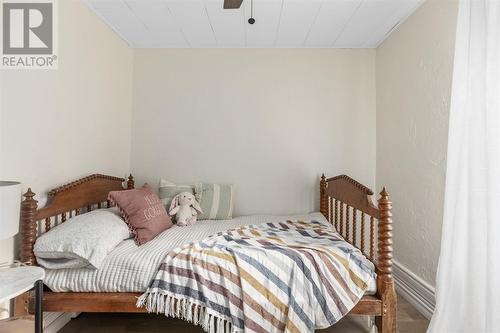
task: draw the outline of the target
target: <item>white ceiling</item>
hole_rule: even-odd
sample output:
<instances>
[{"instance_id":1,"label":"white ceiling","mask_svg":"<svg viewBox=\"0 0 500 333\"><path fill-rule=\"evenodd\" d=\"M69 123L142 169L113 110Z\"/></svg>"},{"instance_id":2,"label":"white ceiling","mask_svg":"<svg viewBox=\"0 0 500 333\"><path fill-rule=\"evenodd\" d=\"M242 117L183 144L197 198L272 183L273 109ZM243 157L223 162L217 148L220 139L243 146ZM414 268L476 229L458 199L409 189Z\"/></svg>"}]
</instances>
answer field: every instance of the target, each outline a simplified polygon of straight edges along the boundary
<instances>
[{"instance_id":1,"label":"white ceiling","mask_svg":"<svg viewBox=\"0 0 500 333\"><path fill-rule=\"evenodd\" d=\"M223 10L223 0L84 0L94 12L98 15L132 47L141 48L242 47L284 47L299 48L306 47L329 48L375 48L403 21L421 4L423 0L254 0L254 16L257 22L253 25L246 23L250 15L250 0L244 0L240 9Z\"/></svg>"}]
</instances>

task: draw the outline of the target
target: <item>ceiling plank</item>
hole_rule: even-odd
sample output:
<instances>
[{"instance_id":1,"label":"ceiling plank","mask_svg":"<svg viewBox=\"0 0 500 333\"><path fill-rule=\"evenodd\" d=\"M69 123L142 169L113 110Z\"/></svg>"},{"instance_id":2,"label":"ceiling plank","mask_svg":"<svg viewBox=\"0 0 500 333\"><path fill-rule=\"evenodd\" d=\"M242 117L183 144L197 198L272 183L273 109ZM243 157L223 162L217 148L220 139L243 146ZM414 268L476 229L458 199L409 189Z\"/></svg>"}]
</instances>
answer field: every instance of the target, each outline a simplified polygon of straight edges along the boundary
<instances>
[{"instance_id":1,"label":"ceiling plank","mask_svg":"<svg viewBox=\"0 0 500 333\"><path fill-rule=\"evenodd\" d=\"M412 2L415 0L373 0L369 1L363 1L359 8L351 18L342 33L332 46L337 47L350 47L354 48L371 47L376 47L376 42L380 41L392 27L395 23L394 19L400 8L406 3Z\"/></svg>"},{"instance_id":2,"label":"ceiling plank","mask_svg":"<svg viewBox=\"0 0 500 333\"><path fill-rule=\"evenodd\" d=\"M216 36L217 46L222 47L245 47L245 30L243 22L244 20L244 8L243 6L238 9L224 9L221 4L221 0L205 0L205 4L209 18Z\"/></svg>"},{"instance_id":3,"label":"ceiling plank","mask_svg":"<svg viewBox=\"0 0 500 333\"><path fill-rule=\"evenodd\" d=\"M240 9L223 10L223 0L82 0L132 47L161 47L172 48L195 47L248 47L253 48L294 47L375 48L403 21L425 0L254 0L254 12L255 24L249 25L251 0L244 0Z\"/></svg>"},{"instance_id":4,"label":"ceiling plank","mask_svg":"<svg viewBox=\"0 0 500 333\"><path fill-rule=\"evenodd\" d=\"M362 0L326 0L323 3L316 19L310 31L305 45L309 47L331 47L334 42L340 35L348 22L362 2Z\"/></svg>"},{"instance_id":5,"label":"ceiling plank","mask_svg":"<svg viewBox=\"0 0 500 333\"><path fill-rule=\"evenodd\" d=\"M183 35L181 30L174 20L165 2L161 0L125 0L125 2L131 9L137 17L145 26L147 30L147 34L140 40L134 43L140 47L187 47L188 44Z\"/></svg>"},{"instance_id":6,"label":"ceiling plank","mask_svg":"<svg viewBox=\"0 0 500 333\"><path fill-rule=\"evenodd\" d=\"M405 0L403 1L398 1L395 5L395 9L391 17L385 20L380 23L378 29L368 39L364 44L363 47L378 47L380 43L384 40L403 22L425 1L423 0Z\"/></svg>"},{"instance_id":7,"label":"ceiling plank","mask_svg":"<svg viewBox=\"0 0 500 333\"><path fill-rule=\"evenodd\" d=\"M276 46L281 47L303 47L307 38L309 32L314 23L323 0L310 0L306 1L300 0L285 0L281 15L280 25L278 29L278 34L276 42Z\"/></svg>"},{"instance_id":8,"label":"ceiling plank","mask_svg":"<svg viewBox=\"0 0 500 333\"><path fill-rule=\"evenodd\" d=\"M215 37L213 33L211 25L206 12L204 2L201 0L165 0L165 1L177 24L183 33L191 47L216 47L217 45Z\"/></svg>"},{"instance_id":9,"label":"ceiling plank","mask_svg":"<svg viewBox=\"0 0 500 333\"><path fill-rule=\"evenodd\" d=\"M99 14L107 24L111 26L131 47L136 47L136 42L145 36L147 33L146 27L142 24L127 5L122 0L114 1L92 0L87 2L93 10L99 13Z\"/></svg>"},{"instance_id":10,"label":"ceiling plank","mask_svg":"<svg viewBox=\"0 0 500 333\"><path fill-rule=\"evenodd\" d=\"M246 45L248 47L273 47L276 39L276 34L278 30L281 9L283 0L254 0L254 8L253 12L256 22L252 25L247 23L247 21L250 17L251 7L251 1L245 0L243 3L245 15Z\"/></svg>"}]
</instances>

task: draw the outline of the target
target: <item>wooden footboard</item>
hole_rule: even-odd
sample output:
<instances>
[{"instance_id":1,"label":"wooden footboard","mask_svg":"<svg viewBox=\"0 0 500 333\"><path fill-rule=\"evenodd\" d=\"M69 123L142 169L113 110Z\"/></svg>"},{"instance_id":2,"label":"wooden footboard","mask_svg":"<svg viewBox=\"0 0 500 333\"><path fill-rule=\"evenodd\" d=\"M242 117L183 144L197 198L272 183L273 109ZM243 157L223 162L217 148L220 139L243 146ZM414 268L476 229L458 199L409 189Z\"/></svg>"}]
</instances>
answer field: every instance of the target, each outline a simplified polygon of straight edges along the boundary
<instances>
[{"instance_id":1,"label":"wooden footboard","mask_svg":"<svg viewBox=\"0 0 500 333\"><path fill-rule=\"evenodd\" d=\"M142 313L147 311L143 308L136 308L136 302L141 293L72 293L70 292L64 293L44 292L43 303L44 311L51 312L102 312L109 313L113 312L128 313ZM351 315L362 315L379 316L383 313L382 302L377 296L364 296L349 313ZM34 298L32 294L26 294L26 298L17 305L25 308L25 312L34 313Z\"/></svg>"},{"instance_id":2,"label":"wooden footboard","mask_svg":"<svg viewBox=\"0 0 500 333\"><path fill-rule=\"evenodd\" d=\"M376 206L372 201L373 192L363 185L344 175L326 179L323 174L320 183L320 211L332 223L348 242L359 248L375 264L377 271L377 294L373 296L364 296L358 304L351 310L350 314L376 316L376 322L380 333L396 333L396 297L392 272L392 233L391 204L388 193L384 187ZM64 223L69 217L111 205L107 200L108 191L135 188L131 174L127 182L121 178L102 175L92 175L49 191L49 202L46 207L39 209L30 188L27 192L21 206L21 229L22 241L20 257L22 261L32 265L37 265L33 251L33 247L37 237L59 223ZM62 293L44 292L43 310L53 312L145 312L135 306L139 293ZM16 315L33 311L33 296L27 293L16 299Z\"/></svg>"},{"instance_id":3,"label":"wooden footboard","mask_svg":"<svg viewBox=\"0 0 500 333\"><path fill-rule=\"evenodd\" d=\"M375 318L379 333L396 332L396 296L392 271L393 250L392 245L392 203L389 198L389 194L385 187L381 190L377 207L372 200L373 191L346 175L342 175L327 179L323 174L320 181L320 211L335 227L345 240L356 247L375 264L377 273L377 296L382 305L382 313ZM374 237L377 232L377 238ZM377 247L377 253L374 252Z\"/></svg>"}]
</instances>

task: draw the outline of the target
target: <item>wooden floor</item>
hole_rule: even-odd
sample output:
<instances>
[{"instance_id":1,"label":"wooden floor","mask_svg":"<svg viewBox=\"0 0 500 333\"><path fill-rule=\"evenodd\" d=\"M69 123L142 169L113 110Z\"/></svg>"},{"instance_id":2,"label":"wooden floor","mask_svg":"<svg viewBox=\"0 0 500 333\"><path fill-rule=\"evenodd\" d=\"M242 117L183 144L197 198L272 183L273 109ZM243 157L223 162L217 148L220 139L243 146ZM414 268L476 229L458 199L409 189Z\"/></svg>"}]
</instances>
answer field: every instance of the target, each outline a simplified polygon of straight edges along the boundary
<instances>
[{"instance_id":1,"label":"wooden floor","mask_svg":"<svg viewBox=\"0 0 500 333\"><path fill-rule=\"evenodd\" d=\"M183 321L155 315L137 314L91 314L87 313L81 315L77 318L70 321L59 333L93 333L97 332L108 333L122 332L135 333L141 332L150 333L162 332L202 333L201 328L192 325ZM425 333L429 322L412 306L406 301L398 296L398 314L397 318L399 331L401 333ZM366 333L370 332L365 317L347 317L342 319L339 323L327 329L316 331L323 333Z\"/></svg>"}]
</instances>

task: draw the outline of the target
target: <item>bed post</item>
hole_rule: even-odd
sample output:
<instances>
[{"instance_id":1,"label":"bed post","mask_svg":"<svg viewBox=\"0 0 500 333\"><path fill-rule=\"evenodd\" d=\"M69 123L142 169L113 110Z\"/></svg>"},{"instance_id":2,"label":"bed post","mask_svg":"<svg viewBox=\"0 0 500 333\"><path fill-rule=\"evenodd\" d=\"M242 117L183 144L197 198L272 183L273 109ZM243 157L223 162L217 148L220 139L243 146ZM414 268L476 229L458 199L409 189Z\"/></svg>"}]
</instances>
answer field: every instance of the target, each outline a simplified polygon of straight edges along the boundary
<instances>
[{"instance_id":1,"label":"bed post","mask_svg":"<svg viewBox=\"0 0 500 333\"><path fill-rule=\"evenodd\" d=\"M134 189L134 186L135 184L133 176L130 174L127 181L127 189Z\"/></svg>"},{"instance_id":2,"label":"bed post","mask_svg":"<svg viewBox=\"0 0 500 333\"><path fill-rule=\"evenodd\" d=\"M389 194L384 186L378 201L379 214L378 233L378 260L377 292L382 301L382 315L376 318L376 324L378 329L378 333L396 333L396 296L392 271L393 245L392 238L392 203L389 198Z\"/></svg>"},{"instance_id":3,"label":"bed post","mask_svg":"<svg viewBox=\"0 0 500 333\"><path fill-rule=\"evenodd\" d=\"M36 240L37 227L36 224L35 217L37 210L37 201L33 197L35 196L30 187L24 195L25 199L22 201L21 206L20 222L21 222L20 228L20 232L22 236L22 241L20 253L20 257L21 261L30 265L36 265L36 261L33 250L34 244Z\"/></svg>"},{"instance_id":4,"label":"bed post","mask_svg":"<svg viewBox=\"0 0 500 333\"><path fill-rule=\"evenodd\" d=\"M324 216L324 217L328 219L328 200L326 192L327 184L326 179L324 174L322 174L320 182L320 211Z\"/></svg>"}]
</instances>

